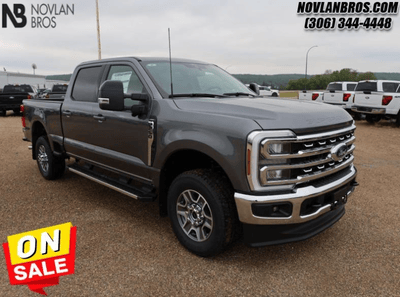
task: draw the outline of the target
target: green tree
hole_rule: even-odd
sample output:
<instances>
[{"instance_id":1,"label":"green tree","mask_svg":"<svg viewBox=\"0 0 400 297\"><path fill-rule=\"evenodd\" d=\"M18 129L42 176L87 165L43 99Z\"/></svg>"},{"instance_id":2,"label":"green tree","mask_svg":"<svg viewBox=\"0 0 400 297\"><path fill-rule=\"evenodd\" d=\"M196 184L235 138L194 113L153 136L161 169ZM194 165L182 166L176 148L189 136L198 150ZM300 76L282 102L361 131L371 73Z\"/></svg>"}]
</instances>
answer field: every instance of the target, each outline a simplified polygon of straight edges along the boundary
<instances>
[{"instance_id":1,"label":"green tree","mask_svg":"<svg viewBox=\"0 0 400 297\"><path fill-rule=\"evenodd\" d=\"M375 80L377 79L375 75L373 74L375 73L370 72L366 72L364 73L359 73L357 77L357 81L368 80Z\"/></svg>"}]
</instances>

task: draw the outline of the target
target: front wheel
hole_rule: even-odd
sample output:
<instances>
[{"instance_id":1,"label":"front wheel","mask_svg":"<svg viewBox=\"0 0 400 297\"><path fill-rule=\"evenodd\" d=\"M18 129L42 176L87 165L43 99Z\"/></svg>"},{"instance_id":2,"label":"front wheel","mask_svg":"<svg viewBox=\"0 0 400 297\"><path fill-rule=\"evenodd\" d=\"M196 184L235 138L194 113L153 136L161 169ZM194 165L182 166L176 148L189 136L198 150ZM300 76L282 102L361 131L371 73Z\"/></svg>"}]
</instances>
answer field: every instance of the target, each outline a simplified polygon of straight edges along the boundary
<instances>
[{"instance_id":1,"label":"front wheel","mask_svg":"<svg viewBox=\"0 0 400 297\"><path fill-rule=\"evenodd\" d=\"M178 176L173 182L168 193L168 212L172 225L173 231L182 245L195 254L204 257L214 256L226 249L238 236L239 232L239 222L233 198L233 190L229 182L219 174L210 170L199 169L185 172Z\"/></svg>"},{"instance_id":2,"label":"front wheel","mask_svg":"<svg viewBox=\"0 0 400 297\"><path fill-rule=\"evenodd\" d=\"M55 156L52 151L46 137L42 136L37 139L35 149L36 158L39 170L42 175L45 179L52 180L59 178L62 176L65 170L65 159Z\"/></svg>"}]
</instances>

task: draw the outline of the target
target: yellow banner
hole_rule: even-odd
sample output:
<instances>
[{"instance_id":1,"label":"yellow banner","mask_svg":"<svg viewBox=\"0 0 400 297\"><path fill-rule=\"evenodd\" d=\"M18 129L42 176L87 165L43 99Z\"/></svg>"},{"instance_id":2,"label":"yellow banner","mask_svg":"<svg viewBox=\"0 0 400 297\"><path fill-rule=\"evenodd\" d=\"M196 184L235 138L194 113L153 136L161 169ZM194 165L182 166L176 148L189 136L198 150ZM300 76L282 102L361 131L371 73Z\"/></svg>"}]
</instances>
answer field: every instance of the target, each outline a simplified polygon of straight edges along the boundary
<instances>
[{"instance_id":1,"label":"yellow banner","mask_svg":"<svg viewBox=\"0 0 400 297\"><path fill-rule=\"evenodd\" d=\"M10 236L7 237L9 246L11 262L13 265L60 256L69 254L70 242L70 231L72 227L71 222L22 233Z\"/></svg>"}]
</instances>

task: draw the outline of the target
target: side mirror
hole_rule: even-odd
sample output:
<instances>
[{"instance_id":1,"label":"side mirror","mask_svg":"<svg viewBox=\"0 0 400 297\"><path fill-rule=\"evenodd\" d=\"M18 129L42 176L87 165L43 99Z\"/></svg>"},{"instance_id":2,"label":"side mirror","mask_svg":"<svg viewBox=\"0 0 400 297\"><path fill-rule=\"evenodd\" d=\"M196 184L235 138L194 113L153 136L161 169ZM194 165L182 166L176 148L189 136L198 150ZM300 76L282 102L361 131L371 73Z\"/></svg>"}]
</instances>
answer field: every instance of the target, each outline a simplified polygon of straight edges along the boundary
<instances>
[{"instance_id":1,"label":"side mirror","mask_svg":"<svg viewBox=\"0 0 400 297\"><path fill-rule=\"evenodd\" d=\"M257 84L253 83L252 82L249 86L250 90L251 90L257 94L257 95L261 95L260 94L259 86Z\"/></svg>"},{"instance_id":2,"label":"side mirror","mask_svg":"<svg viewBox=\"0 0 400 297\"><path fill-rule=\"evenodd\" d=\"M99 107L104 110L120 111L124 110L124 94L123 83L120 81L106 81L100 86L99 93Z\"/></svg>"},{"instance_id":3,"label":"side mirror","mask_svg":"<svg viewBox=\"0 0 400 297\"><path fill-rule=\"evenodd\" d=\"M147 105L143 103L139 103L139 104L131 106L131 110L132 116L139 116L139 117L146 114L147 112Z\"/></svg>"}]
</instances>

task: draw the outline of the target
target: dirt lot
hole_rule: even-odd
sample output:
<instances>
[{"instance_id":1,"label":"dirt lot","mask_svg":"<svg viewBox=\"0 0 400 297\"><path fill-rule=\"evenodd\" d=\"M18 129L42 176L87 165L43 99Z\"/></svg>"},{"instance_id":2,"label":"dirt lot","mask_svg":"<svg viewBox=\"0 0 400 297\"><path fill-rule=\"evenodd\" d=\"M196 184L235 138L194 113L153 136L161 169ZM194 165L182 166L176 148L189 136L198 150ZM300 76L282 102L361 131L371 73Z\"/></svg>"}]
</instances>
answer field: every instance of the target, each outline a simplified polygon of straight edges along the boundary
<instances>
[{"instance_id":1,"label":"dirt lot","mask_svg":"<svg viewBox=\"0 0 400 297\"><path fill-rule=\"evenodd\" d=\"M179 244L171 230L168 218L159 218L157 204L141 203L107 188L69 172L61 180L50 182L42 178L27 148L28 143L22 141L21 120L10 112L7 117L0 117L0 198L0 240L5 243L9 235L68 222L77 227L76 274L60 278L60 285L44 289L51 296L215 296L400 296L400 134L400 129L387 122L369 125L364 121L357 122L356 164L359 171L358 180L360 185L346 206L346 215L334 226L314 238L297 243L259 248L250 248L240 243L235 244L230 250L213 259L202 259L188 252ZM0 296L39 296L24 286L10 286L3 252L0 252Z\"/></svg>"}]
</instances>

